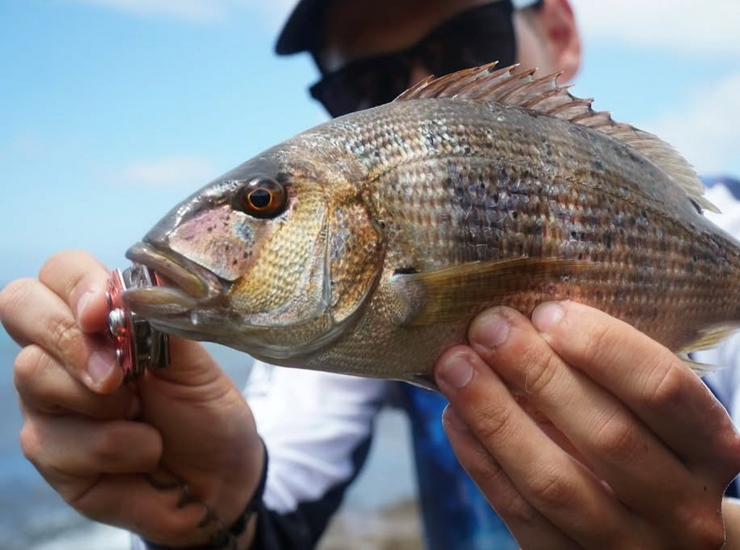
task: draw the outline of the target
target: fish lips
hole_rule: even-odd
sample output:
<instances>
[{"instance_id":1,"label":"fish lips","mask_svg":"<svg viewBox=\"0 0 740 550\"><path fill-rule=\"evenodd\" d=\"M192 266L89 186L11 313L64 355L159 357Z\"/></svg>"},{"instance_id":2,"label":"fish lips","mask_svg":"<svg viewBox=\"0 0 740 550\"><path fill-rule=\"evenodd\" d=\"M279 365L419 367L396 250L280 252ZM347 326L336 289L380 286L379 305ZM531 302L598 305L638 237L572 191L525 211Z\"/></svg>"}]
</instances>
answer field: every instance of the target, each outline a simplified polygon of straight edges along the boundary
<instances>
[{"instance_id":1,"label":"fish lips","mask_svg":"<svg viewBox=\"0 0 740 550\"><path fill-rule=\"evenodd\" d=\"M163 277L166 281L165 285L127 289L123 297L132 309L146 316L174 315L189 312L194 309L218 301L226 292L228 283L206 269L172 250L163 250L150 242L142 241L129 248L126 253L126 257L135 263L142 264L154 270L157 275Z\"/></svg>"}]
</instances>

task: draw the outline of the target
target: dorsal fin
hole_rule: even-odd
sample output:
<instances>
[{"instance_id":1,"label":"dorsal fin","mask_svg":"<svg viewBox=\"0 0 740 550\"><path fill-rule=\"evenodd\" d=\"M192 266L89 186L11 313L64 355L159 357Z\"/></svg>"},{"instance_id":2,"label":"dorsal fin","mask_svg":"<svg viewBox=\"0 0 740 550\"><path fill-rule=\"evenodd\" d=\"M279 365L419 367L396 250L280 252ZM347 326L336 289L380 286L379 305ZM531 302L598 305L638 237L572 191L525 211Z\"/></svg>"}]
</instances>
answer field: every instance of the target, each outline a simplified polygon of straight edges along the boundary
<instances>
[{"instance_id":1,"label":"dorsal fin","mask_svg":"<svg viewBox=\"0 0 740 550\"><path fill-rule=\"evenodd\" d=\"M490 64L453 73L438 78L430 77L416 84L401 94L395 101L429 98L454 98L497 103L526 109L557 118L595 130L623 143L636 151L660 169L673 181L685 191L694 204L712 212L720 211L703 196L704 186L692 166L671 146L654 135L627 124L615 122L609 113L594 111L591 106L593 100L576 98L568 92L569 86L563 86L557 83L560 72L535 78L535 69L524 70L517 65L496 70L497 62Z\"/></svg>"}]
</instances>

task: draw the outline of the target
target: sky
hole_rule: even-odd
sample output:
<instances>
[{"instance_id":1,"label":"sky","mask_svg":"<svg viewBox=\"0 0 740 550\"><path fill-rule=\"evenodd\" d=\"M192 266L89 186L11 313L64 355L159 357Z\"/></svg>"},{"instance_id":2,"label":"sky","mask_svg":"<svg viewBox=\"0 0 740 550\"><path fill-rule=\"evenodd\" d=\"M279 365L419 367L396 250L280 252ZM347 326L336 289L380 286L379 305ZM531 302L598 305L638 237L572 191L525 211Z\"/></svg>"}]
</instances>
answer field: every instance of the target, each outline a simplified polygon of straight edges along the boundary
<instances>
[{"instance_id":1,"label":"sky","mask_svg":"<svg viewBox=\"0 0 740 550\"><path fill-rule=\"evenodd\" d=\"M126 266L123 252L176 203L202 185L268 147L326 119L322 109L309 99L306 88L317 76L307 56L275 57L272 42L293 1L285 0L0 0L0 162L0 283L22 276L34 276L47 256L68 248L89 250L111 266ZM740 174L740 3L735 0L573 0L584 38L584 65L575 89L577 95L596 98L597 109L613 111L615 118L654 132L676 146L704 174Z\"/></svg>"}]
</instances>

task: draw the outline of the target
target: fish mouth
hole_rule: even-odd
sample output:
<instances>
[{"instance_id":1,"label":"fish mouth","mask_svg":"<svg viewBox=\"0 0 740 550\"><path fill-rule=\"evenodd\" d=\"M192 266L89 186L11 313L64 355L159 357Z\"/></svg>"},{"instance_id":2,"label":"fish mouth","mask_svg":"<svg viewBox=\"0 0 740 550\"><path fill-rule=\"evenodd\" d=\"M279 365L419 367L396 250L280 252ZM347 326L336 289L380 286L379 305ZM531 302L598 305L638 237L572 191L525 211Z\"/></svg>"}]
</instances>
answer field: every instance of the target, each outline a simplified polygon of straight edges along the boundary
<instances>
[{"instance_id":1,"label":"fish mouth","mask_svg":"<svg viewBox=\"0 0 740 550\"><path fill-rule=\"evenodd\" d=\"M134 310L144 314L175 314L185 312L214 301L225 293L225 282L208 270L185 257L171 250L162 250L152 243L142 241L135 244L127 250L126 257L134 262L151 268L157 275L159 286L133 288L126 290L124 298Z\"/></svg>"}]
</instances>

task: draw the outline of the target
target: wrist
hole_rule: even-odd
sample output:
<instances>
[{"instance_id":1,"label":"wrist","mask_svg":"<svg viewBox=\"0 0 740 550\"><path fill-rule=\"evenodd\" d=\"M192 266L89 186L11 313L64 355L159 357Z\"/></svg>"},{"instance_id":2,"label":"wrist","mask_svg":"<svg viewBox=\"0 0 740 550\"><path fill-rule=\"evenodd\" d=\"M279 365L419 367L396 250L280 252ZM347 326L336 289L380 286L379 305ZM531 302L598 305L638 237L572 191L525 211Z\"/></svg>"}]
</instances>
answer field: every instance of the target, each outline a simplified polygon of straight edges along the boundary
<instances>
[{"instance_id":1,"label":"wrist","mask_svg":"<svg viewBox=\"0 0 740 550\"><path fill-rule=\"evenodd\" d=\"M238 521L247 507L259 493L260 500L267 469L267 452L263 440L256 435L256 440L242 456L233 467L225 469L223 476L219 480L218 485L203 495L204 501L210 503L213 514L220 518L225 525L230 526Z\"/></svg>"},{"instance_id":2,"label":"wrist","mask_svg":"<svg viewBox=\"0 0 740 550\"><path fill-rule=\"evenodd\" d=\"M267 475L268 459L266 447L258 437L257 458L249 456L252 467L246 481L244 477L238 477L239 484L221 483L222 491L212 489L198 494L186 483L179 483L177 487L180 492L180 497L176 508L199 507L202 511L196 522L185 530L187 536L166 542L146 541L148 548L152 550L173 550L174 548L212 550L234 550L250 547L254 538L257 522L257 513L261 506ZM225 481L232 476L223 476Z\"/></svg>"}]
</instances>

